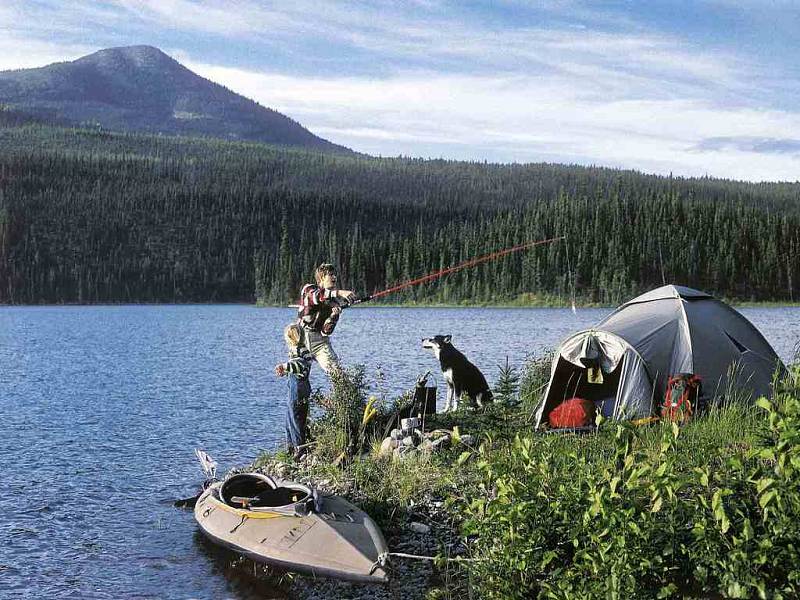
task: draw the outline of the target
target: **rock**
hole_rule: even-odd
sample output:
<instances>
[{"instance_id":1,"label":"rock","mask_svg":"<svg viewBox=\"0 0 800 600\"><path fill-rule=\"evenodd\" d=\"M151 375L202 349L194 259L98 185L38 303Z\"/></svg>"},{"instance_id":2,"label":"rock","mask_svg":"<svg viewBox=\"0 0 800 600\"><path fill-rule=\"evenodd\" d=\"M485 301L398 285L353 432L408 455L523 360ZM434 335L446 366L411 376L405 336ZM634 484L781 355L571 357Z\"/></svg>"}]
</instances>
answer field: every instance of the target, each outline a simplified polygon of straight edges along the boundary
<instances>
[{"instance_id":1,"label":"rock","mask_svg":"<svg viewBox=\"0 0 800 600\"><path fill-rule=\"evenodd\" d=\"M451 443L451 437L447 434L436 439L431 442L432 449L436 450L449 447Z\"/></svg>"},{"instance_id":2,"label":"rock","mask_svg":"<svg viewBox=\"0 0 800 600\"><path fill-rule=\"evenodd\" d=\"M466 434L459 437L462 444L469 445L473 445L475 440L474 436L473 436L469 434Z\"/></svg>"},{"instance_id":3,"label":"rock","mask_svg":"<svg viewBox=\"0 0 800 600\"><path fill-rule=\"evenodd\" d=\"M390 437L388 437L383 440L379 452L379 456L387 456L391 455L393 451L399 445L398 440L394 439Z\"/></svg>"},{"instance_id":4,"label":"rock","mask_svg":"<svg viewBox=\"0 0 800 600\"><path fill-rule=\"evenodd\" d=\"M401 430L399 429L393 429L390 433L390 437L393 439L398 440L402 438L403 434Z\"/></svg>"},{"instance_id":5,"label":"rock","mask_svg":"<svg viewBox=\"0 0 800 600\"><path fill-rule=\"evenodd\" d=\"M430 526L423 523L417 522L412 522L409 526L411 530L415 532L415 533L426 534L430 533Z\"/></svg>"},{"instance_id":6,"label":"rock","mask_svg":"<svg viewBox=\"0 0 800 600\"><path fill-rule=\"evenodd\" d=\"M415 444L414 438L412 436L409 436L402 438L401 442L400 442L402 446L411 447L413 447Z\"/></svg>"}]
</instances>

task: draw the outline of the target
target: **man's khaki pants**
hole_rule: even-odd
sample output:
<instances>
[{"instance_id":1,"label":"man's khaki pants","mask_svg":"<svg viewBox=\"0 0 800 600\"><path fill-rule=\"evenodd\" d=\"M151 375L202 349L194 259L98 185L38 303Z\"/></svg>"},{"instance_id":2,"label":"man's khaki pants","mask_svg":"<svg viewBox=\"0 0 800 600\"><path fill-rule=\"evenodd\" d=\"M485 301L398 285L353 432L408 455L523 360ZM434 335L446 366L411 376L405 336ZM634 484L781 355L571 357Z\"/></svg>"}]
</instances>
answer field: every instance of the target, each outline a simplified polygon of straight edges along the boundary
<instances>
[{"instance_id":1,"label":"man's khaki pants","mask_svg":"<svg viewBox=\"0 0 800 600\"><path fill-rule=\"evenodd\" d=\"M330 344L330 338L314 331L304 330L305 340L305 344L307 348L313 355L315 359L325 373L330 376L331 372L341 368L338 357Z\"/></svg>"}]
</instances>

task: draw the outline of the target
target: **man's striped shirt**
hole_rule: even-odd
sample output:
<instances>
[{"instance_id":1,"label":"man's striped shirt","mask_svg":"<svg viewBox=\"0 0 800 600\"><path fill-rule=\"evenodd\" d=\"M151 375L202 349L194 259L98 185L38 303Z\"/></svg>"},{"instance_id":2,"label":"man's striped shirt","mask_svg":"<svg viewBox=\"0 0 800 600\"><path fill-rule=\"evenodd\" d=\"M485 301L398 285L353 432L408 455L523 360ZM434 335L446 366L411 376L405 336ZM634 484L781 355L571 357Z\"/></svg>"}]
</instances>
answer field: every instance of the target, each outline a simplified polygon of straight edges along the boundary
<instances>
[{"instance_id":1,"label":"man's striped shirt","mask_svg":"<svg viewBox=\"0 0 800 600\"><path fill-rule=\"evenodd\" d=\"M327 302L336 298L337 290L329 290L314 284L308 283L301 290L301 294L300 303L302 307L315 306Z\"/></svg>"},{"instance_id":2,"label":"man's striped shirt","mask_svg":"<svg viewBox=\"0 0 800 600\"><path fill-rule=\"evenodd\" d=\"M323 323L331 316L333 307L338 305L337 299L337 290L329 290L310 283L303 286L300 295L300 305L298 309L298 320L300 325L305 329L317 332L321 331Z\"/></svg>"}]
</instances>

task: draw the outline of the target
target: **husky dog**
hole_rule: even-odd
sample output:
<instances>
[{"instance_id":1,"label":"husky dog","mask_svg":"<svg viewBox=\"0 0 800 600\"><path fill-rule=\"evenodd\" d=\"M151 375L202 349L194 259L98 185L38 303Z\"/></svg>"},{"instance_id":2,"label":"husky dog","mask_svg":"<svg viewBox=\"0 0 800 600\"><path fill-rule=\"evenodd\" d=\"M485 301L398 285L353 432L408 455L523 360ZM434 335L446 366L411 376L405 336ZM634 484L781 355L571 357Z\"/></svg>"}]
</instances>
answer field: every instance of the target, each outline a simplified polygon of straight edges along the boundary
<instances>
[{"instance_id":1,"label":"husky dog","mask_svg":"<svg viewBox=\"0 0 800 600\"><path fill-rule=\"evenodd\" d=\"M442 336L438 335L431 338L423 338L422 347L433 351L440 364L443 376L447 384L448 389L445 407L445 412L456 409L462 393L466 393L472 402L482 407L484 403L492 401L492 394L484 376L477 367L470 362L467 358L450 343L451 335Z\"/></svg>"}]
</instances>

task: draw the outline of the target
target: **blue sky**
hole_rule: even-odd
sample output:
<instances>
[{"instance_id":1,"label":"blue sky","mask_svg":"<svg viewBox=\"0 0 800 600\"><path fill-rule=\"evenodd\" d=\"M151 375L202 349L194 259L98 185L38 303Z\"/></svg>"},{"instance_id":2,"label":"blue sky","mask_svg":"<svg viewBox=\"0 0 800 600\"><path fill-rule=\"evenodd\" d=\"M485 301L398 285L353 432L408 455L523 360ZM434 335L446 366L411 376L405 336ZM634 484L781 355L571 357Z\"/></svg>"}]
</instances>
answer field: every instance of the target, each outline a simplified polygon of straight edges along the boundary
<instances>
[{"instance_id":1,"label":"blue sky","mask_svg":"<svg viewBox=\"0 0 800 600\"><path fill-rule=\"evenodd\" d=\"M290 116L319 135L362 152L386 156L399 155L502 162L551 162L601 165L680 175L704 175L751 180L800 180L800 2L739 0L582 2L572 0L468 2L417 0L374 2L289 2L162 0L79 2L5 0L0 6L0 69L31 67L75 58L104 47L144 44L157 46L200 74Z\"/></svg>"}]
</instances>

